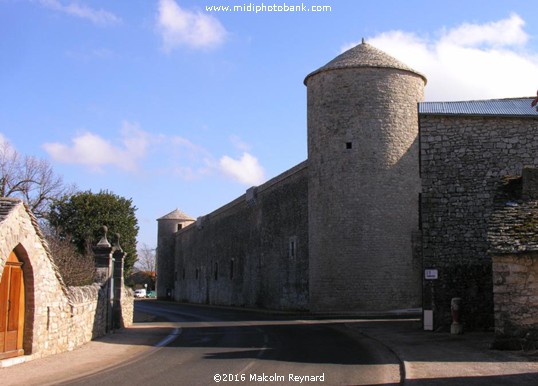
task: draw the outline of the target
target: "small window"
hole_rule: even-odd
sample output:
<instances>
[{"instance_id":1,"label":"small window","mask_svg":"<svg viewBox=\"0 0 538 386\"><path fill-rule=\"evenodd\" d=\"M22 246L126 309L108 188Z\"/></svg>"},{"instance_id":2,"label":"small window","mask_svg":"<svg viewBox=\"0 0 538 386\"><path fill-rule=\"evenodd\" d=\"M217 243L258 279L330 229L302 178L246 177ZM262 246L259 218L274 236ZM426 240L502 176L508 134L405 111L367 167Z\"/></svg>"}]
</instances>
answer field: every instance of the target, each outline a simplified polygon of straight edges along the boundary
<instances>
[{"instance_id":1,"label":"small window","mask_svg":"<svg viewBox=\"0 0 538 386\"><path fill-rule=\"evenodd\" d=\"M352 149L352 142L346 142L346 149Z\"/></svg>"},{"instance_id":2,"label":"small window","mask_svg":"<svg viewBox=\"0 0 538 386\"><path fill-rule=\"evenodd\" d=\"M294 258L296 257L297 247L297 237L295 236L289 238L288 251L288 257L290 258Z\"/></svg>"},{"instance_id":3,"label":"small window","mask_svg":"<svg viewBox=\"0 0 538 386\"><path fill-rule=\"evenodd\" d=\"M422 193L419 193L418 198L418 215L419 225L418 223L419 230L421 230L423 229L422 218Z\"/></svg>"},{"instance_id":4,"label":"small window","mask_svg":"<svg viewBox=\"0 0 538 386\"><path fill-rule=\"evenodd\" d=\"M181 230L183 225L184 224L177 224L177 231Z\"/></svg>"},{"instance_id":5,"label":"small window","mask_svg":"<svg viewBox=\"0 0 538 386\"><path fill-rule=\"evenodd\" d=\"M195 273L195 277L198 281L199 277L199 270L200 269L196 268Z\"/></svg>"},{"instance_id":6,"label":"small window","mask_svg":"<svg viewBox=\"0 0 538 386\"><path fill-rule=\"evenodd\" d=\"M214 280L218 280L218 263L215 263L214 276Z\"/></svg>"}]
</instances>

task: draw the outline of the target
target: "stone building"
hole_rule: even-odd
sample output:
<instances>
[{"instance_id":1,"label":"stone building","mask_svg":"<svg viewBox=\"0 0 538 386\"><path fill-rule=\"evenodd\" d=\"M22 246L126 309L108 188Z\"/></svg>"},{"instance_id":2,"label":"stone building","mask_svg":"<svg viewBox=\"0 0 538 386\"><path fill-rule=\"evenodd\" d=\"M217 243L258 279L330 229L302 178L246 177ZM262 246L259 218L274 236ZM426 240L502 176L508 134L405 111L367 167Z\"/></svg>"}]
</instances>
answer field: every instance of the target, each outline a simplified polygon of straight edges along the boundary
<instances>
[{"instance_id":1,"label":"stone building","mask_svg":"<svg viewBox=\"0 0 538 386\"><path fill-rule=\"evenodd\" d=\"M488 238L493 270L493 281L495 336L494 347L503 349L524 349L537 350L538 344L538 277L538 169L524 168L522 176L508 179L503 187L509 194L502 194L490 219Z\"/></svg>"},{"instance_id":2,"label":"stone building","mask_svg":"<svg viewBox=\"0 0 538 386\"><path fill-rule=\"evenodd\" d=\"M462 297L467 316L465 322L469 327L493 326L492 271L487 239L488 223L495 206L496 198L506 176L520 175L524 166L538 166L538 113L530 107L532 98L458 102L432 102L419 104L419 119L421 155L420 160L422 188L421 199L421 216L423 263L424 267L438 269L439 280L425 281L424 290L424 309L432 309L439 317L450 314L450 297Z\"/></svg>"},{"instance_id":3,"label":"stone building","mask_svg":"<svg viewBox=\"0 0 538 386\"><path fill-rule=\"evenodd\" d=\"M538 166L538 113L530 107L531 98L457 102L422 102L426 77L364 41L307 76L308 159L262 185L248 189L243 196L178 230L179 220L159 218L158 258L157 269L158 297L200 303L306 310L313 312L381 312L419 308L433 311L434 325L439 326L449 321L451 297L463 297L468 317L465 321L471 327L491 326L493 322L491 259L488 254L487 231L495 194L504 176L518 174L524 165ZM424 280L425 269L437 274Z\"/></svg>"},{"instance_id":4,"label":"stone building","mask_svg":"<svg viewBox=\"0 0 538 386\"><path fill-rule=\"evenodd\" d=\"M11 198L0 198L0 367L18 362L71 350L96 337L103 335L111 328L113 322L118 326L127 326L132 323L133 311L133 297L126 290L121 298L117 296L121 320L112 320L107 293L108 285L95 284L82 287L67 287L54 264L49 248L40 230L36 219L26 205L20 200ZM115 280L117 290L124 290L120 280ZM107 250L112 254L112 247Z\"/></svg>"}]
</instances>

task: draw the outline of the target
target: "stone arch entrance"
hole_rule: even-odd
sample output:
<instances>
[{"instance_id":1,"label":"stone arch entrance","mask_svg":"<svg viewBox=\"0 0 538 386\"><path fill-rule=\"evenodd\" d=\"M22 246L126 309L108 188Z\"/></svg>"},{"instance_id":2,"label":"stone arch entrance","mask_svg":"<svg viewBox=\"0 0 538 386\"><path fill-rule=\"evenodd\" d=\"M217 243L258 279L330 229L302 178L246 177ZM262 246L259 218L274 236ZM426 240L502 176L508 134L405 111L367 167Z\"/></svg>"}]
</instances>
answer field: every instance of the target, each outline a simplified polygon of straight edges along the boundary
<instances>
[{"instance_id":1,"label":"stone arch entrance","mask_svg":"<svg viewBox=\"0 0 538 386\"><path fill-rule=\"evenodd\" d=\"M24 329L25 307L25 295L23 269L22 270L23 263L18 258L14 251L12 250L4 267L0 281L0 359L2 359L24 355L23 345Z\"/></svg>"}]
</instances>

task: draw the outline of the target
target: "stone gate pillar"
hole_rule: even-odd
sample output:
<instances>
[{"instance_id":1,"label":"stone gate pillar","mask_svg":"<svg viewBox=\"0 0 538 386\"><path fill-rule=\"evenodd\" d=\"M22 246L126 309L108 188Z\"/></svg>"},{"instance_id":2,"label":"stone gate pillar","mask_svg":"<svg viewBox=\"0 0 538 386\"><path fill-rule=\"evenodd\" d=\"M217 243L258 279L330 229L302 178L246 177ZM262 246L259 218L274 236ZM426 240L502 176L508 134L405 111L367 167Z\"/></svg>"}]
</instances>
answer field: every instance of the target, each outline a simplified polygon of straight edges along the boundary
<instances>
[{"instance_id":1,"label":"stone gate pillar","mask_svg":"<svg viewBox=\"0 0 538 386\"><path fill-rule=\"evenodd\" d=\"M96 274L95 275L95 282L99 283L105 294L106 300L106 311L104 316L106 328L105 329L107 333L112 330L113 325L112 320L114 304L113 298L114 294L114 283L112 278L114 267L113 247L111 245L108 241L107 236L108 228L104 225L102 228L103 235L97 245L93 247Z\"/></svg>"},{"instance_id":2,"label":"stone gate pillar","mask_svg":"<svg viewBox=\"0 0 538 386\"><path fill-rule=\"evenodd\" d=\"M115 329L123 328L122 300L124 285L124 279L123 275L124 267L124 260L127 253L124 252L119 244L120 234L115 234L116 237L113 248L114 252L113 253L114 267L113 272L114 304L113 327Z\"/></svg>"}]
</instances>

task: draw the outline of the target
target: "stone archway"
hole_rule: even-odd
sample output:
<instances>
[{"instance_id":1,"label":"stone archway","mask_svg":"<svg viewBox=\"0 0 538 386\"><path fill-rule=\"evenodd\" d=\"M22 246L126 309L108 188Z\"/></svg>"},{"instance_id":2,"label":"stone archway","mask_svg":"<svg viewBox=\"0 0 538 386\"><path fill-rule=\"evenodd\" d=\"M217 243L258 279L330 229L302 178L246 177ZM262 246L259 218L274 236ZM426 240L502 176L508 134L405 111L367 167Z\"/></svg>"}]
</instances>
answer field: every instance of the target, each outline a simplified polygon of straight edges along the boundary
<instances>
[{"instance_id":1,"label":"stone archway","mask_svg":"<svg viewBox=\"0 0 538 386\"><path fill-rule=\"evenodd\" d=\"M25 305L25 298L24 277L22 268L23 264L18 258L14 251L12 250L4 267L0 281L0 359L2 359L24 355L23 343L24 333Z\"/></svg>"}]
</instances>

